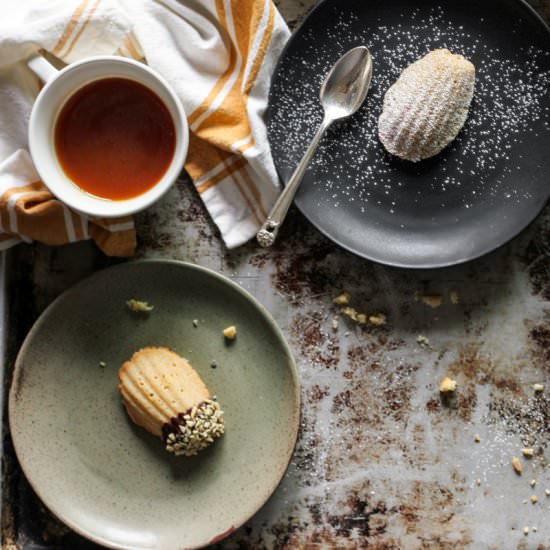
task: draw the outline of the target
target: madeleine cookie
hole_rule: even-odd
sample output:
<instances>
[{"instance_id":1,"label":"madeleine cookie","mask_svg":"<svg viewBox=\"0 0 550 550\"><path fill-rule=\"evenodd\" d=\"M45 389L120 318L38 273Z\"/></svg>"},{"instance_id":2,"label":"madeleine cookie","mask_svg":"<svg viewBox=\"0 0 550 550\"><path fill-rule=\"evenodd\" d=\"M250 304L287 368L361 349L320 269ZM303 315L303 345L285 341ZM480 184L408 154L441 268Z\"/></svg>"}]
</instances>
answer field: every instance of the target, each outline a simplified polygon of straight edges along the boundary
<instances>
[{"instance_id":1,"label":"madeleine cookie","mask_svg":"<svg viewBox=\"0 0 550 550\"><path fill-rule=\"evenodd\" d=\"M383 110L378 122L379 138L389 153L410 161L417 161L431 157L437 154L455 138L465 123L474 92L475 72L474 65L462 56L454 54L445 49L439 49L430 52L404 69L397 81L388 89L384 97Z\"/></svg>"},{"instance_id":2,"label":"madeleine cookie","mask_svg":"<svg viewBox=\"0 0 550 550\"><path fill-rule=\"evenodd\" d=\"M148 347L135 352L131 359L123 364L119 371L119 387L125 408L133 422L155 435L161 437L167 451L179 455L192 456L208 446L224 433L223 412L197 373L186 360L167 348L161 347Z\"/></svg>"}]
</instances>

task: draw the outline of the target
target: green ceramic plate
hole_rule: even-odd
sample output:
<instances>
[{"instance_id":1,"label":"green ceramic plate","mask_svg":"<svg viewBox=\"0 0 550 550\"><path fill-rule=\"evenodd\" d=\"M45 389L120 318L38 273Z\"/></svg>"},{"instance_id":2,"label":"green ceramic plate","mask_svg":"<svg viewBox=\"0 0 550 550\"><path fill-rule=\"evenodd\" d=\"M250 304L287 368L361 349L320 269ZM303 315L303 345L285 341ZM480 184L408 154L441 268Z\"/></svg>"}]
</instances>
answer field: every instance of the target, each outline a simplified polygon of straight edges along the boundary
<instances>
[{"instance_id":1,"label":"green ceramic plate","mask_svg":"<svg viewBox=\"0 0 550 550\"><path fill-rule=\"evenodd\" d=\"M51 511L76 531L97 542L112 548L156 548L164 550L200 547L225 537L255 513L275 490L291 459L299 424L299 382L292 355L278 327L264 308L239 286L212 271L191 264L169 261L144 261L119 265L94 274L59 297L40 317L26 339L18 356L9 401L10 426L17 456L33 488ZM193 458L169 456L163 449L160 441L132 424L122 407L117 388L117 368L139 348L154 345L168 346L190 361L225 410L226 434L210 448ZM132 314L124 304L128 298L144 299L155 306L150 316ZM238 327L237 341L227 346L221 330L232 323Z\"/></svg>"}]
</instances>

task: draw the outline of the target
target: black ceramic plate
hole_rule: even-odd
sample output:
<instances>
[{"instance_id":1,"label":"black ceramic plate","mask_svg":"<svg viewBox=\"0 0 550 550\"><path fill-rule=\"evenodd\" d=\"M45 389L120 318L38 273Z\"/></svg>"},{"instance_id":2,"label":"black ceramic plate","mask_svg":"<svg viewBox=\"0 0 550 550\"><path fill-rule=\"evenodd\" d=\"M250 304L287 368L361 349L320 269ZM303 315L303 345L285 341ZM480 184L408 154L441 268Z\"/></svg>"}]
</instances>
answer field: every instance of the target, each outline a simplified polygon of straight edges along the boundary
<instances>
[{"instance_id":1,"label":"black ceramic plate","mask_svg":"<svg viewBox=\"0 0 550 550\"><path fill-rule=\"evenodd\" d=\"M424 0L324 0L312 11L285 48L273 77L268 115L268 132L275 162L283 182L287 182L323 115L317 93L330 66L348 49L365 43L370 49L374 60L374 78L365 104L354 117L337 124L329 131L303 181L295 202L304 214L321 231L343 247L362 256L385 264L420 268L446 266L469 260L491 251L515 236L535 218L550 197L550 31L540 17L522 0L449 0L440 2ZM438 156L420 163L402 162L386 153L377 138L377 125L384 93L404 67L431 50L443 47L464 55L474 63L477 72L475 94L467 123L457 139Z\"/></svg>"}]
</instances>

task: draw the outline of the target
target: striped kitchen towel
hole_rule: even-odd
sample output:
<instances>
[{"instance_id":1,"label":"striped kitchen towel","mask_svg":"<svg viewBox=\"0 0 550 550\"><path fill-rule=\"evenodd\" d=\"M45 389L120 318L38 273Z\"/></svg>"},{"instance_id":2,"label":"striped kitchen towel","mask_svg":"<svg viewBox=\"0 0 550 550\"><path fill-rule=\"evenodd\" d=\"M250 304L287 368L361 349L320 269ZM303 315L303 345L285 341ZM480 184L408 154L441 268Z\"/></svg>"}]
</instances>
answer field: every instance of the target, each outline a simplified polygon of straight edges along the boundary
<instances>
[{"instance_id":1,"label":"striped kitchen towel","mask_svg":"<svg viewBox=\"0 0 550 550\"><path fill-rule=\"evenodd\" d=\"M71 211L52 196L39 179L27 150L27 124L33 101L41 85L26 66L25 61L41 47L67 64L92 55L116 54L143 60L168 80L180 98L187 113L191 133L188 159L185 166L228 247L236 247L253 237L278 195L278 182L267 140L264 117L271 75L277 58L290 33L271 0L50 0L46 2L31 0L4 0L0 7L0 248L6 248L18 242L35 240L57 245L91 237L106 254L123 256L132 255L137 241L132 218L99 220L91 219Z\"/></svg>"}]
</instances>

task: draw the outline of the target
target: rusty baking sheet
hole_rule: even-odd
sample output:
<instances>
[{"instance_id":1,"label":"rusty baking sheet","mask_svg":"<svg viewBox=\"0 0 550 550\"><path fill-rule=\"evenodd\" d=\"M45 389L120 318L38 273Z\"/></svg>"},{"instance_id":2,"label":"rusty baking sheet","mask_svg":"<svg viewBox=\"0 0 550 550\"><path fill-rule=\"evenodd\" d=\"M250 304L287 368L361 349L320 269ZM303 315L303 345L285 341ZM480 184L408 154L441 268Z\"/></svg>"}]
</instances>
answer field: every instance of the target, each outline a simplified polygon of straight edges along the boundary
<instances>
[{"instance_id":1,"label":"rusty baking sheet","mask_svg":"<svg viewBox=\"0 0 550 550\"><path fill-rule=\"evenodd\" d=\"M550 433L550 207L528 230L505 247L478 261L445 270L409 271L374 265L339 249L306 223L300 214L293 210L274 250L264 251L251 244L231 252L226 251L189 182L183 179L159 204L138 216L139 257L164 257L196 262L223 272L255 295L273 313L293 348L301 374L303 403L301 433L294 458L281 486L259 514L216 548L223 549L456 549L550 549L550 470L548 465ZM31 324L56 295L87 274L113 263L86 243L63 247L21 246L8 253L9 317L5 381L9 378L16 352ZM4 419L2 546L11 549L85 549L97 547L65 528L38 501L18 467ZM332 299L345 290L351 294L351 306L360 312L385 314L386 325L360 325L344 316ZM278 2L286 19L299 18L314 2L282 1ZM440 399L439 382L446 375L458 381L454 399ZM511 461L517 455L524 469L521 476L514 472ZM539 9L549 15L550 1L538 2ZM522 457L521 448L534 449L532 458ZM544 384L543 392L534 391L534 384Z\"/></svg>"}]
</instances>

